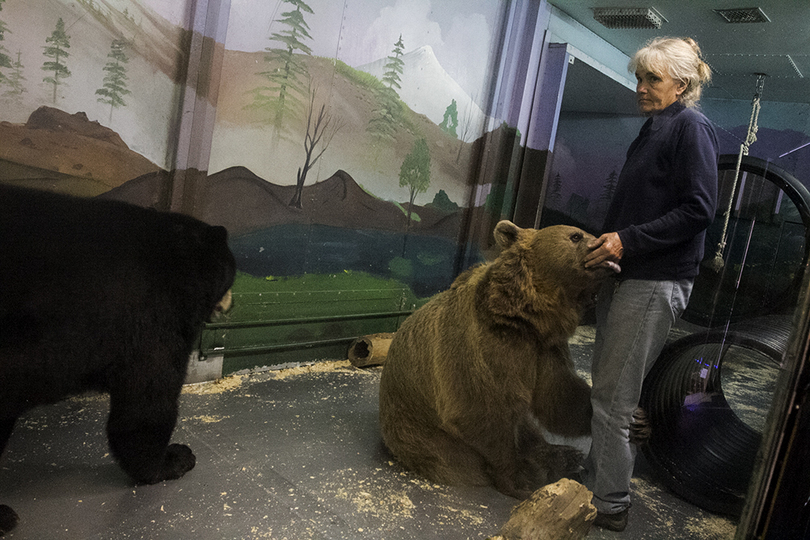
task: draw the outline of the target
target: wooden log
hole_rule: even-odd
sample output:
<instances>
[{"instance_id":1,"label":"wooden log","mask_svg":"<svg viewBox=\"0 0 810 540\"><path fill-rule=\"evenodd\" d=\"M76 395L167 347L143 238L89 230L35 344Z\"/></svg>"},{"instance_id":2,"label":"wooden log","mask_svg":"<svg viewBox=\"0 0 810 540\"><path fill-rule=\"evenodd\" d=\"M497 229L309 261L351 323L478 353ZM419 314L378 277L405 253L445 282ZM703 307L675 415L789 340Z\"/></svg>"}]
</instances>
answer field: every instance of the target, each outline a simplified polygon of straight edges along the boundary
<instances>
[{"instance_id":1,"label":"wooden log","mask_svg":"<svg viewBox=\"0 0 810 540\"><path fill-rule=\"evenodd\" d=\"M356 367L364 367L384 364L394 333L379 333L362 337L357 339L350 345L348 357L352 365Z\"/></svg>"},{"instance_id":2,"label":"wooden log","mask_svg":"<svg viewBox=\"0 0 810 540\"><path fill-rule=\"evenodd\" d=\"M592 493L578 482L568 479L563 479L555 483L547 485L533 493L529 498L513 508L510 518L501 530L499 536L491 537L487 540L580 540L587 535L598 511L591 503Z\"/></svg>"}]
</instances>

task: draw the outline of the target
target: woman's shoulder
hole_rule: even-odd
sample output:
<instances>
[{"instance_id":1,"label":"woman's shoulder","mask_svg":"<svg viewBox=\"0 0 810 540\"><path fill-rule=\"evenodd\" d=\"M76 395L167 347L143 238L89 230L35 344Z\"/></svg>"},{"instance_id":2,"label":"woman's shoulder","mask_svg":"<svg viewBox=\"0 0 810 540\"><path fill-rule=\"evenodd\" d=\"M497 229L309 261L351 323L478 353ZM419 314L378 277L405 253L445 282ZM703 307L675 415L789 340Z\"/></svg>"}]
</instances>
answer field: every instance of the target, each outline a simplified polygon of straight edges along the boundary
<instances>
[{"instance_id":1,"label":"woman's shoulder","mask_svg":"<svg viewBox=\"0 0 810 540\"><path fill-rule=\"evenodd\" d=\"M679 121L687 123L699 123L711 125L711 121L696 107L683 107L683 109L676 114L676 117Z\"/></svg>"},{"instance_id":2,"label":"woman's shoulder","mask_svg":"<svg viewBox=\"0 0 810 540\"><path fill-rule=\"evenodd\" d=\"M706 117L701 111L693 107L686 107L674 117L675 122L673 129L688 140L702 147L709 148L713 148L717 152L718 141L717 140L717 133L713 122Z\"/></svg>"}]
</instances>

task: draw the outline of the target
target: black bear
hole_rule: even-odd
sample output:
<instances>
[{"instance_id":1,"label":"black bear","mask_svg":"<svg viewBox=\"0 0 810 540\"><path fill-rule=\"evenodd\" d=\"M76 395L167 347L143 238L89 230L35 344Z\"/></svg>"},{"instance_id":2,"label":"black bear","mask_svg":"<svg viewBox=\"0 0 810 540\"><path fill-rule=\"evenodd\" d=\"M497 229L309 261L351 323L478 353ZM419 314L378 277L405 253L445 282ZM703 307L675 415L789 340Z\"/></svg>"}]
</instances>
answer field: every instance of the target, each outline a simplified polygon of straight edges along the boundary
<instances>
[{"instance_id":1,"label":"black bear","mask_svg":"<svg viewBox=\"0 0 810 540\"><path fill-rule=\"evenodd\" d=\"M579 324L582 313L607 275L621 270L616 264L587 270L583 265L593 236L577 228L560 225L537 230L522 229L508 221L500 221L493 234L502 251L494 262L469 269L455 280L450 289L439 294L405 320L390 344L380 383L380 422L385 445L402 464L435 482L453 484L492 485L505 494L524 499L536 489L578 468L581 456L573 447L551 445L545 440L539 426L559 435L576 436L590 434L590 385L576 374L567 343Z\"/></svg>"},{"instance_id":2,"label":"black bear","mask_svg":"<svg viewBox=\"0 0 810 540\"><path fill-rule=\"evenodd\" d=\"M195 456L186 445L169 443L178 415L178 398L184 381L189 355L205 320L230 299L230 289L235 276L235 261L227 243L227 231L181 214L155 211L116 201L82 198L0 185L0 455L5 448L17 418L31 408L90 390L109 392L111 401L106 433L112 454L123 469L138 483L153 483L180 477L195 466ZM18 518L11 508L0 504L0 534L14 527Z\"/></svg>"}]
</instances>

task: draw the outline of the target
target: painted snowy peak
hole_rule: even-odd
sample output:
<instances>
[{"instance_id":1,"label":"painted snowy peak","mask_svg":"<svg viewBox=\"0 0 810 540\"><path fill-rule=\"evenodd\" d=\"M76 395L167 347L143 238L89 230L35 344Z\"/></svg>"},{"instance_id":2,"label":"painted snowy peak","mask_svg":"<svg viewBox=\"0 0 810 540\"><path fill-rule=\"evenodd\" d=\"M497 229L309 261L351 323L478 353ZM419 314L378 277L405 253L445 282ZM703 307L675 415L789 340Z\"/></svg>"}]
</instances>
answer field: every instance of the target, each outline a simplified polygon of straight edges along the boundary
<instances>
[{"instance_id":1,"label":"painted snowy peak","mask_svg":"<svg viewBox=\"0 0 810 540\"><path fill-rule=\"evenodd\" d=\"M401 100L407 104L413 111L423 114L436 124L440 124L449 105L456 100L459 122L467 122L470 128L468 132L473 137L479 133L485 119L485 114L464 90L443 68L428 44L405 54L401 58L404 64L399 83L401 87L397 92ZM382 80L387 58L383 58L355 68L370 74Z\"/></svg>"}]
</instances>

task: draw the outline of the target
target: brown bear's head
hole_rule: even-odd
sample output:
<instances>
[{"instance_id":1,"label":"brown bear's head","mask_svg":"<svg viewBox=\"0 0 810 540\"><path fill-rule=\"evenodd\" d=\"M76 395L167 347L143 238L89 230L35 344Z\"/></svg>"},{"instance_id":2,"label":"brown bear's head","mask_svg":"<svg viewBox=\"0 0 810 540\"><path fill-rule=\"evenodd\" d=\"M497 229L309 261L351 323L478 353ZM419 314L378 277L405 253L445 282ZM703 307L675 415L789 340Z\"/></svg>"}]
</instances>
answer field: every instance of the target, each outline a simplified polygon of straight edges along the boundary
<instances>
[{"instance_id":1,"label":"brown bear's head","mask_svg":"<svg viewBox=\"0 0 810 540\"><path fill-rule=\"evenodd\" d=\"M586 269L584 265L585 258L590 251L588 245L595 237L576 227L560 225L539 229L523 229L506 220L498 223L494 232L495 240L502 249L501 256L492 264L491 275L493 287L491 298L495 310L506 316L519 316L533 313L559 311L562 316L573 307L578 312L588 305L604 279L618 269L605 267Z\"/></svg>"}]
</instances>

